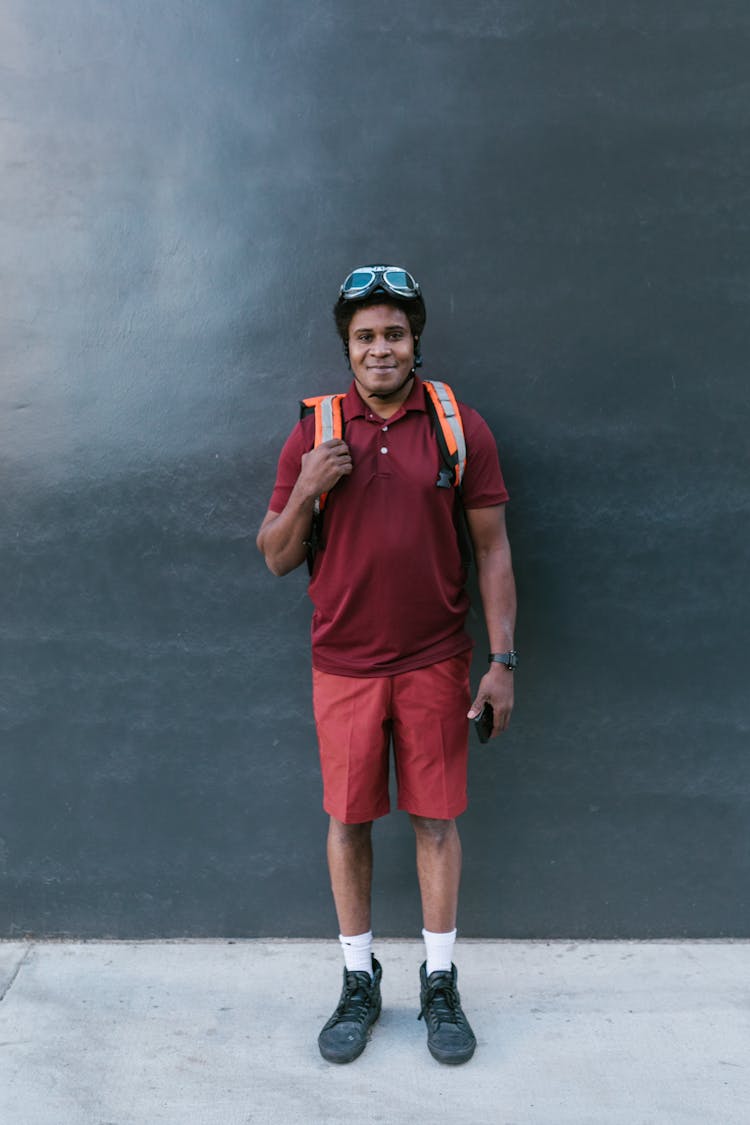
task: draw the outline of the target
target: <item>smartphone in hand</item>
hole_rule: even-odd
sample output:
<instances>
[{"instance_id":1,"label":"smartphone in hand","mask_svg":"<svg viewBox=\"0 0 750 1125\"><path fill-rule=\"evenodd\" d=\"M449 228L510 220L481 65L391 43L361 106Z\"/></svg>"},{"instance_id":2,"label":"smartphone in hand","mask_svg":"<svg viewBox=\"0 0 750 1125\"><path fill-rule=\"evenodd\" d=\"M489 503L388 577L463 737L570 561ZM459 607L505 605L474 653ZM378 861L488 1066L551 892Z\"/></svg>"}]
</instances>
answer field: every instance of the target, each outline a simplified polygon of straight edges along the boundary
<instances>
[{"instance_id":1,"label":"smartphone in hand","mask_svg":"<svg viewBox=\"0 0 750 1125\"><path fill-rule=\"evenodd\" d=\"M490 737L494 723L494 714L492 706L489 702L486 702L480 714L473 720L480 743L486 743Z\"/></svg>"}]
</instances>

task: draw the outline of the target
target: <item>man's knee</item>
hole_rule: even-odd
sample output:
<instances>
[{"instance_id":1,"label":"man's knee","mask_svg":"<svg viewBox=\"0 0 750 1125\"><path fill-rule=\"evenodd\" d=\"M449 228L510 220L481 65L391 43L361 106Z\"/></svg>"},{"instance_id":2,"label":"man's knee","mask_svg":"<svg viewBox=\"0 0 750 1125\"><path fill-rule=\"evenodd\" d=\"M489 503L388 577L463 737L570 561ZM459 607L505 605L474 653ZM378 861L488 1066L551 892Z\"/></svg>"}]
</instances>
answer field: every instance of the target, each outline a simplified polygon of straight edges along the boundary
<instances>
[{"instance_id":1,"label":"man's knee","mask_svg":"<svg viewBox=\"0 0 750 1125\"><path fill-rule=\"evenodd\" d=\"M372 821L350 824L345 823L332 816L330 816L329 837L341 846L358 846L370 840L372 829Z\"/></svg>"},{"instance_id":2,"label":"man's knee","mask_svg":"<svg viewBox=\"0 0 750 1125\"><path fill-rule=\"evenodd\" d=\"M453 839L457 833L456 823L455 819L442 819L421 817L411 814L410 818L416 834L420 842L439 848L449 840Z\"/></svg>"}]
</instances>

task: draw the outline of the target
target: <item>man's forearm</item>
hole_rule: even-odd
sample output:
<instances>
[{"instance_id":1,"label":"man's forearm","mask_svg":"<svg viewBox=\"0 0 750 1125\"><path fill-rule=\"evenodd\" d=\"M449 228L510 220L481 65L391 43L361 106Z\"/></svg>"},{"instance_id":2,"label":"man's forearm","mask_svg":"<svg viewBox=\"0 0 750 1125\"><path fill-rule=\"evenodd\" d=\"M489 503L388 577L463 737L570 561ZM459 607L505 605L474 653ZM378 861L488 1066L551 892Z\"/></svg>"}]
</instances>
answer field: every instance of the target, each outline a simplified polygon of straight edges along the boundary
<instances>
[{"instance_id":1,"label":"man's forearm","mask_svg":"<svg viewBox=\"0 0 750 1125\"><path fill-rule=\"evenodd\" d=\"M479 587L482 598L490 652L498 653L512 650L516 610L516 597L510 550L504 533L501 540L476 552ZM507 729L513 708L514 690L514 673L498 663L491 663L482 677L468 715L470 719L481 715L484 703L490 703L493 709L493 722L492 735L496 736Z\"/></svg>"},{"instance_id":2,"label":"man's forearm","mask_svg":"<svg viewBox=\"0 0 750 1125\"><path fill-rule=\"evenodd\" d=\"M477 554L478 583L482 600L490 652L504 652L512 649L516 616L516 593L511 558L511 552L506 540L503 544L494 547L482 555Z\"/></svg>"},{"instance_id":3,"label":"man's forearm","mask_svg":"<svg viewBox=\"0 0 750 1125\"><path fill-rule=\"evenodd\" d=\"M307 553L307 541L310 536L313 516L314 498L306 496L295 489L290 496L289 500L282 513L278 514L269 512L263 522L256 541L259 549L263 554L268 567L275 576L282 576L295 569L304 561Z\"/></svg>"}]
</instances>

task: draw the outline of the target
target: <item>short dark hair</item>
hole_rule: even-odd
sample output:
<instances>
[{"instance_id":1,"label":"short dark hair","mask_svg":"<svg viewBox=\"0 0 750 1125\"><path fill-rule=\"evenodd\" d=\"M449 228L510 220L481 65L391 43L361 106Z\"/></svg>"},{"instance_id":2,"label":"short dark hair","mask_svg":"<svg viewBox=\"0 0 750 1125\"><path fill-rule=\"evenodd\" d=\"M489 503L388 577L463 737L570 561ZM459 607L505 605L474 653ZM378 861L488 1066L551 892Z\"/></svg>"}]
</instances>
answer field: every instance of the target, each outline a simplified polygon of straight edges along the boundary
<instances>
[{"instance_id":1,"label":"short dark hair","mask_svg":"<svg viewBox=\"0 0 750 1125\"><path fill-rule=\"evenodd\" d=\"M407 300L399 300L396 296L383 292L371 294L363 300L339 300L332 310L337 330L344 345L344 349L348 357L349 327L355 313L361 309L381 305L388 305L402 310L407 317L412 334L416 338L421 337L426 321L426 309L421 296Z\"/></svg>"}]
</instances>

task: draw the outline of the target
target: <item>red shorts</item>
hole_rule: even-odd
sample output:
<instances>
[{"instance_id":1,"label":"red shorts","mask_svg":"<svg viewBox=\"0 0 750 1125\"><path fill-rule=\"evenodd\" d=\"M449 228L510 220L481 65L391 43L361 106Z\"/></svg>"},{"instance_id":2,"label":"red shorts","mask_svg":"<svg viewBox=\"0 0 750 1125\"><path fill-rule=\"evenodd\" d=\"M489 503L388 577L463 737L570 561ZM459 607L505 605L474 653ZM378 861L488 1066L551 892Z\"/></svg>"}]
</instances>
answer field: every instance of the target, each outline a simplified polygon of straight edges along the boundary
<instances>
[{"instance_id":1,"label":"red shorts","mask_svg":"<svg viewBox=\"0 0 750 1125\"><path fill-rule=\"evenodd\" d=\"M468 722L466 715L470 705L469 674L471 655L469 651L427 667L393 676L360 678L334 675L313 669L313 704L319 744L324 790L324 809L343 823L364 823L389 813L389 748L392 737L398 792L398 808L422 817L449 820L463 812L467 805Z\"/></svg>"}]
</instances>

